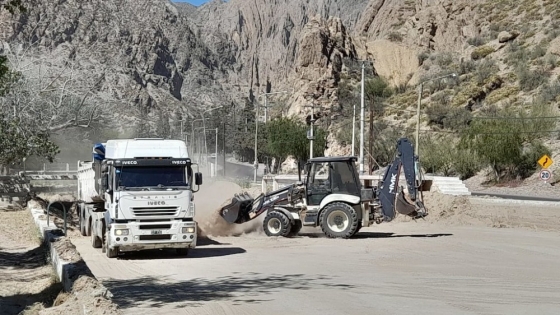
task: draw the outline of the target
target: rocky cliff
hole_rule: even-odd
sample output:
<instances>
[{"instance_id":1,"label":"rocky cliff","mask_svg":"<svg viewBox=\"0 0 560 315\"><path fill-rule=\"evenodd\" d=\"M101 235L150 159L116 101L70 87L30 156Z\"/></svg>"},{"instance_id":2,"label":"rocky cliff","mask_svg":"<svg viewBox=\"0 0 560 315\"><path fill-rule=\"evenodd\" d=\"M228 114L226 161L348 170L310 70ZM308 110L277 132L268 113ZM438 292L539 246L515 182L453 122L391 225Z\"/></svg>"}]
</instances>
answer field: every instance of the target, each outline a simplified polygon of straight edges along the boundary
<instances>
[{"instance_id":1,"label":"rocky cliff","mask_svg":"<svg viewBox=\"0 0 560 315\"><path fill-rule=\"evenodd\" d=\"M334 133L341 113L353 105L337 99L342 78L356 77L356 60L373 60L373 68L368 70L385 78L394 86L412 86L424 75L444 70L435 54L453 53L454 62L471 60L483 37L493 45L493 51L502 49L505 44L498 39L497 31L513 31L515 17L526 17L531 21L538 21L536 14L554 13L553 1L543 1L538 5L528 0L518 4L485 0L470 1L464 0L311 0L305 1L283 0L213 0L200 7L163 0L62 0L24 0L30 12L13 17L3 11L0 22L0 35L5 47L27 47L26 56L44 57L52 67L65 67L70 61L79 77L100 76L94 90L100 95L116 100L116 108L157 108L192 116L200 114L197 109L232 103L243 105L246 98L254 100L264 92L288 91L272 97L289 105L282 112L308 118L312 109L320 116L317 122ZM347 153L348 148L342 150L331 135L329 153ZM515 27L522 28L525 20L519 20ZM124 110L123 118L134 117ZM550 53L558 51L551 44ZM501 72L506 67L500 63Z\"/></svg>"}]
</instances>

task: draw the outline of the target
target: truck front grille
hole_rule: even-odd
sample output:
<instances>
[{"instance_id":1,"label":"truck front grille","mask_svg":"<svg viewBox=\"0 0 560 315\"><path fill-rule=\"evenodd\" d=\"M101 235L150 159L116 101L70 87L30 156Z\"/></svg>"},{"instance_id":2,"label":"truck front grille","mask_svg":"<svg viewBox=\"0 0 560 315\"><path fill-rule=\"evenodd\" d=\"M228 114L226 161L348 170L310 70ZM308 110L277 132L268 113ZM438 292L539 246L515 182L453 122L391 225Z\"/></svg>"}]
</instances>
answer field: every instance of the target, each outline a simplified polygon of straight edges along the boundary
<instances>
[{"instance_id":1,"label":"truck front grille","mask_svg":"<svg viewBox=\"0 0 560 315\"><path fill-rule=\"evenodd\" d=\"M132 210L133 214L138 217L160 216L173 216L177 215L178 207L156 207L158 208L152 207L133 207Z\"/></svg>"}]
</instances>

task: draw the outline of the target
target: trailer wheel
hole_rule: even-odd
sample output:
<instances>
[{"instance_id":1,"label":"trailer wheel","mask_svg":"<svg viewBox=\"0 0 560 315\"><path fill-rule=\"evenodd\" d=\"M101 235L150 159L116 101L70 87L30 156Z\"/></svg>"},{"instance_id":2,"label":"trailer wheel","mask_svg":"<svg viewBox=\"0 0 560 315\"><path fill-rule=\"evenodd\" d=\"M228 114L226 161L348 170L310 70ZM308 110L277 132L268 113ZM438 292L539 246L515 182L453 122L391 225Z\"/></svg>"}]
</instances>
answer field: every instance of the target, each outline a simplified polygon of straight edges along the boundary
<instances>
[{"instance_id":1,"label":"trailer wheel","mask_svg":"<svg viewBox=\"0 0 560 315\"><path fill-rule=\"evenodd\" d=\"M296 220L295 220L293 225L292 223L292 227L289 234L290 237L296 236L300 231L301 230L303 225L301 220Z\"/></svg>"},{"instance_id":2,"label":"trailer wheel","mask_svg":"<svg viewBox=\"0 0 560 315\"><path fill-rule=\"evenodd\" d=\"M350 238L356 233L359 223L358 215L355 209L346 203L338 202L327 205L321 213L319 220L322 230L325 234L327 236L331 238Z\"/></svg>"},{"instance_id":3,"label":"trailer wheel","mask_svg":"<svg viewBox=\"0 0 560 315\"><path fill-rule=\"evenodd\" d=\"M93 221L91 221L90 226L91 243L93 248L101 248L102 246L102 240L96 235L96 231L94 230Z\"/></svg>"},{"instance_id":4,"label":"trailer wheel","mask_svg":"<svg viewBox=\"0 0 560 315\"><path fill-rule=\"evenodd\" d=\"M105 252L107 257L109 258L113 258L117 257L118 253L118 248L116 247L112 249L109 246L109 234L108 236L109 231L108 230L105 234Z\"/></svg>"},{"instance_id":5,"label":"trailer wheel","mask_svg":"<svg viewBox=\"0 0 560 315\"><path fill-rule=\"evenodd\" d=\"M263 229L268 236L280 236L287 237L289 234L292 227L289 218L284 214L278 211L270 211L266 216L263 223Z\"/></svg>"}]
</instances>

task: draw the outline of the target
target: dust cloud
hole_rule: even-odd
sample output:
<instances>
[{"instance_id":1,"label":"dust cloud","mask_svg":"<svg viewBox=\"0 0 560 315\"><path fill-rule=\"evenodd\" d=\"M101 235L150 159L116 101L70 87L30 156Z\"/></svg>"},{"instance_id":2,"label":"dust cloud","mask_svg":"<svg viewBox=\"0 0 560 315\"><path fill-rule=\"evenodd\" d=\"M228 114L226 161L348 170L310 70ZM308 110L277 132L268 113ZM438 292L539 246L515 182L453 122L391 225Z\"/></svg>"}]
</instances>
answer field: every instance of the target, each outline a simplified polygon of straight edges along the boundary
<instances>
[{"instance_id":1,"label":"dust cloud","mask_svg":"<svg viewBox=\"0 0 560 315\"><path fill-rule=\"evenodd\" d=\"M219 214L219 210L224 206L230 203L233 196L244 191L240 186L234 183L226 181L216 181L214 182L206 183L202 185L200 191L195 194L196 214L196 219L198 223L200 237L213 236L238 236L250 233L262 233L262 225L264 214L251 221L241 224L230 224L223 219ZM256 197L259 192L257 189L247 191L251 196Z\"/></svg>"}]
</instances>

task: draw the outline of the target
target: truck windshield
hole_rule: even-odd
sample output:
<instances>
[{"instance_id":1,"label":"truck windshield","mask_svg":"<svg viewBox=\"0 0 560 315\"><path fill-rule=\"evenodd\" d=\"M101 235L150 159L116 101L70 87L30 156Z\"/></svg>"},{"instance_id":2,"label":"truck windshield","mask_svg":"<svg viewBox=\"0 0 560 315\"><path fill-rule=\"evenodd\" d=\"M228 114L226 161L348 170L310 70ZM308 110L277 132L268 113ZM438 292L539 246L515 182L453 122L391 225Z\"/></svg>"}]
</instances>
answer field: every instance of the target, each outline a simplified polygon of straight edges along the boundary
<instances>
[{"instance_id":1,"label":"truck windshield","mask_svg":"<svg viewBox=\"0 0 560 315\"><path fill-rule=\"evenodd\" d=\"M189 186L188 181L186 181L185 166L167 166L165 167L121 167L116 169L116 181L118 187L166 187Z\"/></svg>"}]
</instances>

